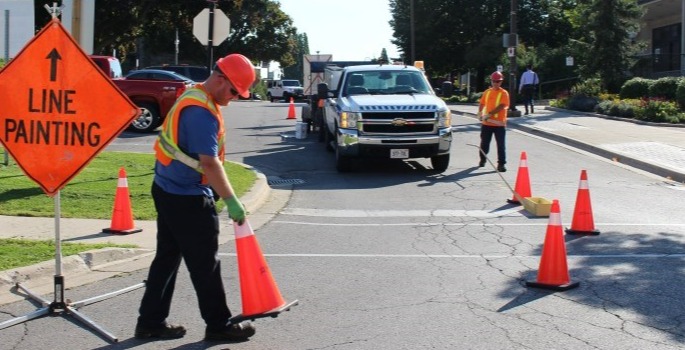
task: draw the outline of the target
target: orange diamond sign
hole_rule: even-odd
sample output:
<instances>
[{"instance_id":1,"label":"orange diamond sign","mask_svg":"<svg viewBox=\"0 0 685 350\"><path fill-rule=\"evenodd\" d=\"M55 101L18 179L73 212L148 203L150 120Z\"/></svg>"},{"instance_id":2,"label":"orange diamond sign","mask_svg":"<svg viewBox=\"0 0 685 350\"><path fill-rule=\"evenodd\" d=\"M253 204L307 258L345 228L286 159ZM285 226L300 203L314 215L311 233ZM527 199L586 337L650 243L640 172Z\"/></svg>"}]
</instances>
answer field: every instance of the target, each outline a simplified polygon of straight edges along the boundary
<instances>
[{"instance_id":1,"label":"orange diamond sign","mask_svg":"<svg viewBox=\"0 0 685 350\"><path fill-rule=\"evenodd\" d=\"M139 110L86 55L57 19L53 19L0 72L0 141L25 173L33 180L51 197L61 189L139 115Z\"/></svg>"}]
</instances>

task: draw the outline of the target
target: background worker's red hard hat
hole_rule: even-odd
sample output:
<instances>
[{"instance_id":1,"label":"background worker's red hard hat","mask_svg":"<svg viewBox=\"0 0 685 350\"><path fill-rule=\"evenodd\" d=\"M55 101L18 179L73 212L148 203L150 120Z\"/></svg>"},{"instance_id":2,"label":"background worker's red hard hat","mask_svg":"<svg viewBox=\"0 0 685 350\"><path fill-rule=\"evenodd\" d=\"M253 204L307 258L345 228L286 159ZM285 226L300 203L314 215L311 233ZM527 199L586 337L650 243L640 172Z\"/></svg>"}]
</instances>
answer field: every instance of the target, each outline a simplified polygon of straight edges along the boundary
<instances>
[{"instance_id":1,"label":"background worker's red hard hat","mask_svg":"<svg viewBox=\"0 0 685 350\"><path fill-rule=\"evenodd\" d=\"M219 59L216 63L216 65L220 70L229 80L234 87L242 97L246 98L250 96L249 90L255 80L255 69L251 62L244 56L240 54L231 54Z\"/></svg>"},{"instance_id":2,"label":"background worker's red hard hat","mask_svg":"<svg viewBox=\"0 0 685 350\"><path fill-rule=\"evenodd\" d=\"M494 81L503 80L504 78L503 74L498 71L495 71L495 72L491 74L491 80Z\"/></svg>"}]
</instances>

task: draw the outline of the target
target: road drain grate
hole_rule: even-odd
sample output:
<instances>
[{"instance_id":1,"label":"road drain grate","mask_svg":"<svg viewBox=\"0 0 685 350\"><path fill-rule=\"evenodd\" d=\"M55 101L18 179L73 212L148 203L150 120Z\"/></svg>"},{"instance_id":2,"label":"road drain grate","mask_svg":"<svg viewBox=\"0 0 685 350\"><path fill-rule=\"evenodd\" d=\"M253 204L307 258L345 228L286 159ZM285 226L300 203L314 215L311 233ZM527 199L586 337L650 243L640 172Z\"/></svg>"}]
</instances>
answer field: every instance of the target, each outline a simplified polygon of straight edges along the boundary
<instances>
[{"instance_id":1,"label":"road drain grate","mask_svg":"<svg viewBox=\"0 0 685 350\"><path fill-rule=\"evenodd\" d=\"M268 184L271 186L288 185L293 185L304 184L304 181L301 179L280 179L278 180L268 180Z\"/></svg>"}]
</instances>

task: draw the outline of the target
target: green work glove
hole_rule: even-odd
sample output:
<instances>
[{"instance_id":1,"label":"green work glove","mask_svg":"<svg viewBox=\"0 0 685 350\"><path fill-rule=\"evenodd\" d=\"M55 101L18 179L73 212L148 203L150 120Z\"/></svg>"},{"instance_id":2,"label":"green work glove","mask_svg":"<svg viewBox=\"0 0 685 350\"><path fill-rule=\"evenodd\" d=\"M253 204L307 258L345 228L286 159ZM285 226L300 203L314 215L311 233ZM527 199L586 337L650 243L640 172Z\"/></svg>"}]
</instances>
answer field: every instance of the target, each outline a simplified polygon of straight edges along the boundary
<instances>
[{"instance_id":1,"label":"green work glove","mask_svg":"<svg viewBox=\"0 0 685 350\"><path fill-rule=\"evenodd\" d=\"M225 198L224 201L227 207L227 209L230 219L231 219L241 225L245 222L246 211L243 205L235 195L229 198Z\"/></svg>"}]
</instances>

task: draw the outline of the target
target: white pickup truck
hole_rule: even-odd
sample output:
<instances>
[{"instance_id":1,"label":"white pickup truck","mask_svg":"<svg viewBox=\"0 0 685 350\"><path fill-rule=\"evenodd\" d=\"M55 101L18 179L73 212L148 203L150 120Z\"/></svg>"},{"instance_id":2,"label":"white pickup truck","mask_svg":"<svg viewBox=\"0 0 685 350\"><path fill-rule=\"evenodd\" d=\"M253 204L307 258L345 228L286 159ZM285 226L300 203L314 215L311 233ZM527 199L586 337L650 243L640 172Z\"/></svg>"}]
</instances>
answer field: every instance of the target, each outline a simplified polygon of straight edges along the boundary
<instances>
[{"instance_id":1,"label":"white pickup truck","mask_svg":"<svg viewBox=\"0 0 685 350\"><path fill-rule=\"evenodd\" d=\"M421 158L430 158L433 169L438 172L444 172L449 166L452 137L451 118L450 111L444 101L435 95L422 71L415 67L402 65L360 65L346 67L336 73L330 81L334 86L329 87L327 83L318 84L317 91L320 99L324 99L322 137L329 151L335 151L337 171L343 172L352 170L354 158L394 158L398 159Z\"/></svg>"}]
</instances>

